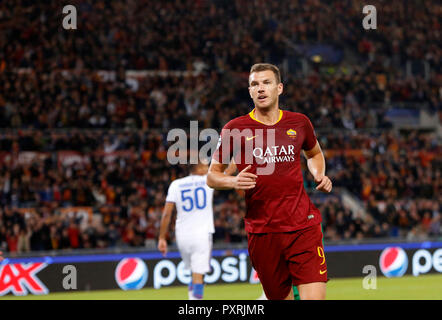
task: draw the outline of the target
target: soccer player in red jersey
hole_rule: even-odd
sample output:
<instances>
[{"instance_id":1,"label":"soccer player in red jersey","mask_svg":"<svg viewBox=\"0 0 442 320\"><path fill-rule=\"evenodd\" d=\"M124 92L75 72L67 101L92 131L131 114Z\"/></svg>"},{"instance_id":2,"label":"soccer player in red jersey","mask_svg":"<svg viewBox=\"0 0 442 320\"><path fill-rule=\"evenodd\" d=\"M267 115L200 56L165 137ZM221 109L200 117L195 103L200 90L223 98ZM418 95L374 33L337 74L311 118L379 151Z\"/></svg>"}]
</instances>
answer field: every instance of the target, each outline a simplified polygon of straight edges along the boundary
<instances>
[{"instance_id":1,"label":"soccer player in red jersey","mask_svg":"<svg viewBox=\"0 0 442 320\"><path fill-rule=\"evenodd\" d=\"M252 264L258 274L267 298L271 300L293 299L292 284L297 287L301 299L326 299L327 268L322 241L321 214L309 198L303 186L300 155L302 150L307 159L307 166L317 185L316 189L325 192L331 192L332 182L325 174L325 159L310 121L304 114L279 110L279 96L283 91L279 69L272 64L254 64L251 69L249 77L249 93L256 107L248 114L234 119L227 123L222 130L217 149L214 153L207 180L209 186L216 189L235 189L244 190L247 209L244 225L248 235L248 249ZM240 174L234 176L226 175L224 171L233 158Z\"/></svg>"}]
</instances>

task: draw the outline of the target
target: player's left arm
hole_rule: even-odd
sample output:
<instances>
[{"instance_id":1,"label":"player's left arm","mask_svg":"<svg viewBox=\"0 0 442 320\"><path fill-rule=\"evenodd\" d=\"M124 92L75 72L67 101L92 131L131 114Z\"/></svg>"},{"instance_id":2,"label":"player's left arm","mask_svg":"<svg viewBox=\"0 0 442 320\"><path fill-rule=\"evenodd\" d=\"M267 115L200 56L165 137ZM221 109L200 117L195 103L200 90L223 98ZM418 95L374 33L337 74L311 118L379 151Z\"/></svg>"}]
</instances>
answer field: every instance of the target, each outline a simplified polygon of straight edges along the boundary
<instances>
[{"instance_id":1,"label":"player's left arm","mask_svg":"<svg viewBox=\"0 0 442 320\"><path fill-rule=\"evenodd\" d=\"M329 193L332 189L332 183L329 177L325 176L325 168L326 168L324 155L318 141L317 140L315 145L312 149L308 150L304 150L304 154L307 160L307 165L310 172L313 175L314 179L317 184L316 190L317 190Z\"/></svg>"},{"instance_id":2,"label":"player's left arm","mask_svg":"<svg viewBox=\"0 0 442 320\"><path fill-rule=\"evenodd\" d=\"M175 206L175 203L171 202L166 202L163 211L161 219L160 228L159 238L158 243L158 249L163 255L164 257L167 253L167 243L166 236L169 226L171 219L172 214Z\"/></svg>"}]
</instances>

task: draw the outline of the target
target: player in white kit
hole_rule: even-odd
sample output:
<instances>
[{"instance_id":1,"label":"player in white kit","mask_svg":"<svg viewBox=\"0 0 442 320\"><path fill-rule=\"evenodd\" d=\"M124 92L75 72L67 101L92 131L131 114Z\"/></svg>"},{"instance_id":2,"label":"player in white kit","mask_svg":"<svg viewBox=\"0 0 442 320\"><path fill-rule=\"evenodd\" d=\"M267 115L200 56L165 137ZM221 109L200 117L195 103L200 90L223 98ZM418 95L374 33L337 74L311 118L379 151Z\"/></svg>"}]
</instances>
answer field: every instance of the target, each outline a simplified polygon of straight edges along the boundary
<instances>
[{"instance_id":1,"label":"player in white kit","mask_svg":"<svg viewBox=\"0 0 442 320\"><path fill-rule=\"evenodd\" d=\"M166 235L170 222L174 206L177 211L177 216L175 229L177 245L186 268L191 270L192 274L192 279L189 285L189 300L203 299L204 284L203 280L204 274L210 272L210 264L212 245L212 236L214 232L213 209L213 194L214 190L206 185L206 177L208 170L208 164L200 163L191 167L191 173L189 176L175 180L170 184L162 216L159 236L158 249L165 256L167 252L167 246Z\"/></svg>"}]
</instances>

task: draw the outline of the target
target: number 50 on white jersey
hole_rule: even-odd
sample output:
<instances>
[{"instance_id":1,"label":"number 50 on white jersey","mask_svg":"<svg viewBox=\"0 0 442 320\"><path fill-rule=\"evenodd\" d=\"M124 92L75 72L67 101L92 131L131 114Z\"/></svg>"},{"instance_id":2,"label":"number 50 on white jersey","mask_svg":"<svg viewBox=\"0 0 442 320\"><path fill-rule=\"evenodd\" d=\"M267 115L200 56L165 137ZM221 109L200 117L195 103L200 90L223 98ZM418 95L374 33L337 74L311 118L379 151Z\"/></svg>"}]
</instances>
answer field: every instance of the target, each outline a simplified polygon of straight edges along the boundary
<instances>
[{"instance_id":1,"label":"number 50 on white jersey","mask_svg":"<svg viewBox=\"0 0 442 320\"><path fill-rule=\"evenodd\" d=\"M176 229L176 234L185 235L214 233L213 206L213 195L214 189L207 186L206 181L207 176L195 175L191 175L172 182L169 187L166 202L171 202L175 203L177 212Z\"/></svg>"}]
</instances>

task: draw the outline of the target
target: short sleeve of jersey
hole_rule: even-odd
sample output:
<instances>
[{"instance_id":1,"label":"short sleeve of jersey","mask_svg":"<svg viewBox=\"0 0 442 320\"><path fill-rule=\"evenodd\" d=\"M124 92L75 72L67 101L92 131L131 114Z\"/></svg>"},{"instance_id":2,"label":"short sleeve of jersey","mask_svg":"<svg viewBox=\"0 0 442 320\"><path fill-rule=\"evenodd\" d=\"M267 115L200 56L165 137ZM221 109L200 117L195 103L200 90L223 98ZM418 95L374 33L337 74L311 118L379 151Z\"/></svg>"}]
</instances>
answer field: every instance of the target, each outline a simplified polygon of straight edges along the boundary
<instances>
[{"instance_id":1,"label":"short sleeve of jersey","mask_svg":"<svg viewBox=\"0 0 442 320\"><path fill-rule=\"evenodd\" d=\"M212 157L212 159L216 160L217 162L225 164L229 164L231 159L233 156L233 148L232 137L230 133L231 127L231 122L228 122L223 128L220 135L218 142L217 147Z\"/></svg>"},{"instance_id":2,"label":"short sleeve of jersey","mask_svg":"<svg viewBox=\"0 0 442 320\"><path fill-rule=\"evenodd\" d=\"M316 144L317 140L312 123L311 122L308 117L304 116L304 124L305 138L302 147L303 150L311 150Z\"/></svg>"},{"instance_id":3,"label":"short sleeve of jersey","mask_svg":"<svg viewBox=\"0 0 442 320\"><path fill-rule=\"evenodd\" d=\"M177 190L176 183L172 182L169 187L166 199L166 202L171 202L176 203L177 201L176 196L177 198Z\"/></svg>"}]
</instances>

